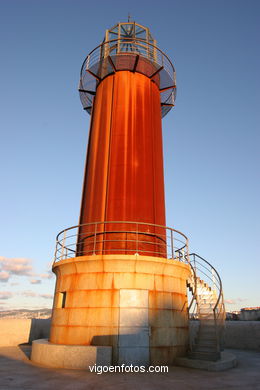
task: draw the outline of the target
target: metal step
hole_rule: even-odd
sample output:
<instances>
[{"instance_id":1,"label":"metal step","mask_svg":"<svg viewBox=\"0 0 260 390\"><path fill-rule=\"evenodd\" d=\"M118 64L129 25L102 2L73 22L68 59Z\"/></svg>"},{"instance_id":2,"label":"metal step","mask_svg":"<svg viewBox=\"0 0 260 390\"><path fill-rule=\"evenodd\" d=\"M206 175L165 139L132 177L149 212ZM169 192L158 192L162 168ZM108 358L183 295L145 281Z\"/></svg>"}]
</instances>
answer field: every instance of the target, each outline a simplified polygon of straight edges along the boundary
<instances>
[{"instance_id":1,"label":"metal step","mask_svg":"<svg viewBox=\"0 0 260 390\"><path fill-rule=\"evenodd\" d=\"M203 339L216 340L216 335L215 331L213 332L201 332L199 331L197 336L198 340L199 338Z\"/></svg>"},{"instance_id":2,"label":"metal step","mask_svg":"<svg viewBox=\"0 0 260 390\"><path fill-rule=\"evenodd\" d=\"M188 353L188 357L192 359L201 360L212 361L216 361L220 359L220 356L221 358L220 352L197 352L193 351Z\"/></svg>"},{"instance_id":3,"label":"metal step","mask_svg":"<svg viewBox=\"0 0 260 390\"><path fill-rule=\"evenodd\" d=\"M216 339L216 334L215 329L211 330L201 330L203 329L199 330L198 335L197 337L200 338L198 337L208 338L212 338Z\"/></svg>"},{"instance_id":4,"label":"metal step","mask_svg":"<svg viewBox=\"0 0 260 390\"><path fill-rule=\"evenodd\" d=\"M213 309L215 305L215 304L211 302L207 302L205 303L201 303L200 306L202 308L213 310Z\"/></svg>"},{"instance_id":5,"label":"metal step","mask_svg":"<svg viewBox=\"0 0 260 390\"><path fill-rule=\"evenodd\" d=\"M216 302L216 299L214 297L210 296L207 294L197 294L197 298L200 303L203 304L214 304L215 306Z\"/></svg>"},{"instance_id":6,"label":"metal step","mask_svg":"<svg viewBox=\"0 0 260 390\"><path fill-rule=\"evenodd\" d=\"M199 319L201 320L205 320L214 321L214 315L212 315L212 313L203 312L201 313L200 311L199 315Z\"/></svg>"},{"instance_id":7,"label":"metal step","mask_svg":"<svg viewBox=\"0 0 260 390\"><path fill-rule=\"evenodd\" d=\"M204 317L199 315L201 313L198 313L198 314L200 318L198 319L203 322L201 322L199 323L204 325L202 326L207 326L211 327L216 325L215 324L214 314L210 317L212 318L208 318L204 316Z\"/></svg>"},{"instance_id":8,"label":"metal step","mask_svg":"<svg viewBox=\"0 0 260 390\"><path fill-rule=\"evenodd\" d=\"M198 345L196 346L209 347L214 347L215 349L217 348L217 344L216 339L208 339L196 338L195 341L195 346Z\"/></svg>"}]
</instances>

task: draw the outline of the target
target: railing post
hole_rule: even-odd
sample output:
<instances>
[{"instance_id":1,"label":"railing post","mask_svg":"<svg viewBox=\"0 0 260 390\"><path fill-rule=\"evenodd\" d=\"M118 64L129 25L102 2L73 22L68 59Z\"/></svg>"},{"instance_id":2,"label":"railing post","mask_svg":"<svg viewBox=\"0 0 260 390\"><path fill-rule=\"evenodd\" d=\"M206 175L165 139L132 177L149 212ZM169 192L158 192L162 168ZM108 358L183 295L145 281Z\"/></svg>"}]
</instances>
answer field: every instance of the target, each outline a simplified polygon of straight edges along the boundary
<instances>
[{"instance_id":1,"label":"railing post","mask_svg":"<svg viewBox=\"0 0 260 390\"><path fill-rule=\"evenodd\" d=\"M54 258L54 264L56 262L57 258L57 254L59 241L56 239L56 244Z\"/></svg>"},{"instance_id":2,"label":"railing post","mask_svg":"<svg viewBox=\"0 0 260 390\"><path fill-rule=\"evenodd\" d=\"M215 292L216 294L217 292L216 281L215 276L215 272L213 268L211 266L211 272L212 278L213 288Z\"/></svg>"},{"instance_id":3,"label":"railing post","mask_svg":"<svg viewBox=\"0 0 260 390\"><path fill-rule=\"evenodd\" d=\"M196 265L195 254L193 254L193 261L194 265L195 275L197 278L197 272Z\"/></svg>"},{"instance_id":4,"label":"railing post","mask_svg":"<svg viewBox=\"0 0 260 390\"><path fill-rule=\"evenodd\" d=\"M184 263L185 255L185 251L183 247L182 249L182 260Z\"/></svg>"},{"instance_id":5,"label":"railing post","mask_svg":"<svg viewBox=\"0 0 260 390\"><path fill-rule=\"evenodd\" d=\"M171 228L171 251L172 261L174 258L174 244L173 235L173 231ZM166 235L167 237L167 232Z\"/></svg>"},{"instance_id":6,"label":"railing post","mask_svg":"<svg viewBox=\"0 0 260 390\"><path fill-rule=\"evenodd\" d=\"M95 223L94 239L93 254L93 255L97 254L95 253L96 251L96 239L97 227L97 223Z\"/></svg>"},{"instance_id":7,"label":"railing post","mask_svg":"<svg viewBox=\"0 0 260 390\"><path fill-rule=\"evenodd\" d=\"M61 260L63 260L65 246L66 234L66 229L63 234L62 247L61 256Z\"/></svg>"}]
</instances>

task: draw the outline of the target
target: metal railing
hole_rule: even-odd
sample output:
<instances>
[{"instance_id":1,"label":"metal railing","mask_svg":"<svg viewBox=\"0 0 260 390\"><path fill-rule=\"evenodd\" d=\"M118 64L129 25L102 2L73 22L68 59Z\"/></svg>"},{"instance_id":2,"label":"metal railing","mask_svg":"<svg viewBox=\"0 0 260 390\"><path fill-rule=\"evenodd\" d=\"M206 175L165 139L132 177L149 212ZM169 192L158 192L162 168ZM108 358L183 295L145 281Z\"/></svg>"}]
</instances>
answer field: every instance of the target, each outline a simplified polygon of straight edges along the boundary
<instances>
[{"instance_id":1,"label":"metal railing","mask_svg":"<svg viewBox=\"0 0 260 390\"><path fill-rule=\"evenodd\" d=\"M118 71L127 70L133 72L142 73L153 81L158 85L161 94L161 104L162 116L165 116L174 105L176 97L176 73L173 65L167 55L155 45L139 38L119 38L107 41L102 43L90 52L85 59L81 69L79 87L80 98L84 109L89 113L91 113L93 102L97 87L102 80L109 75Z\"/></svg>"},{"instance_id":2,"label":"metal railing","mask_svg":"<svg viewBox=\"0 0 260 390\"><path fill-rule=\"evenodd\" d=\"M63 230L57 235L56 242L56 247L54 259L54 263L62 260L79 256L85 256L101 254L134 254L163 257L170 259L175 259L181 261L185 261L189 254L188 249L188 238L178 230L159 225L139 222L125 221L107 221L105 222L97 222L79 225L74 226Z\"/></svg>"},{"instance_id":3,"label":"metal railing","mask_svg":"<svg viewBox=\"0 0 260 390\"><path fill-rule=\"evenodd\" d=\"M212 320L215 328L216 341L219 352L222 348L223 344L223 335L225 320L225 309L222 283L221 279L216 269L206 260L197 254L192 252L187 260L190 264L193 274L190 280L190 284L193 289L193 296L189 306L189 314L191 319L198 319L200 322L204 320ZM198 292L200 284L205 284L206 288L211 292L208 303L211 307L205 317L205 313L201 314L201 301L198 296Z\"/></svg>"}]
</instances>

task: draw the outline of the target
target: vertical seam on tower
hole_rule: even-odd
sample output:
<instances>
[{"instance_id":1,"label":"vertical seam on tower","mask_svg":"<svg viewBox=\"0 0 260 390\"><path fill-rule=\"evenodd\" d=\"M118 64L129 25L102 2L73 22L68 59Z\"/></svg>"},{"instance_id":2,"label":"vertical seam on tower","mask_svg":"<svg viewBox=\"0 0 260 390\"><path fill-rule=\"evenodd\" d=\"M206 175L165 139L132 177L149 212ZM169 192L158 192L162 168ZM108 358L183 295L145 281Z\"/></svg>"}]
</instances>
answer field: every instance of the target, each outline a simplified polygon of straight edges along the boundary
<instances>
[{"instance_id":1,"label":"vertical seam on tower","mask_svg":"<svg viewBox=\"0 0 260 390\"><path fill-rule=\"evenodd\" d=\"M152 169L153 177L153 222L154 224L158 222L154 219L156 218L155 211L155 198L156 194L155 183L155 173L154 154L155 156L154 149L154 132L153 113L153 107L152 105L152 110L150 110L151 114L151 118L150 118L152 126L152 159L153 171ZM150 102L151 104L151 99L153 103L152 95L151 80L149 85L150 91Z\"/></svg>"},{"instance_id":2,"label":"vertical seam on tower","mask_svg":"<svg viewBox=\"0 0 260 390\"><path fill-rule=\"evenodd\" d=\"M112 96L111 104L110 123L109 132L110 130L109 138L108 157L107 175L106 186L106 195L105 199L106 199L105 207L105 211L104 215L105 219L104 223L106 221L107 217L107 211L108 193L108 179L110 175L110 163L111 147L112 129L113 114L114 96L114 87L115 81L114 76L113 74Z\"/></svg>"},{"instance_id":3,"label":"vertical seam on tower","mask_svg":"<svg viewBox=\"0 0 260 390\"><path fill-rule=\"evenodd\" d=\"M83 181L82 186L81 207L80 209L79 222L78 224L80 225L82 218L84 209L83 204L83 200L85 199L86 187L87 181L86 174L88 171L87 166L88 168L89 163L90 153L90 147L92 136L93 130L92 132L92 127L94 119L94 114L95 98L94 96L92 107L91 118L90 120L89 135L87 147L86 160L84 170Z\"/></svg>"}]
</instances>

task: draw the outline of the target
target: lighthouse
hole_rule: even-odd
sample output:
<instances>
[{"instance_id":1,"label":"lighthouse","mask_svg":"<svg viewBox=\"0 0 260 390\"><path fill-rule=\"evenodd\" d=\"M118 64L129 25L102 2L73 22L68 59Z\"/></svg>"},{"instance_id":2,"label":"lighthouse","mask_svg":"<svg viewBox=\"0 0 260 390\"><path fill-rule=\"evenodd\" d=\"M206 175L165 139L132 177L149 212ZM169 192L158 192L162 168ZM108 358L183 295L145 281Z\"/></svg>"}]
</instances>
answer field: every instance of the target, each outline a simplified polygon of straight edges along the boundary
<instances>
[{"instance_id":1,"label":"lighthouse","mask_svg":"<svg viewBox=\"0 0 260 390\"><path fill-rule=\"evenodd\" d=\"M106 31L104 41L88 54L83 63L80 74L79 93L84 110L90 115L90 126L78 224L63 230L57 235L55 257L52 269L56 276L56 282L50 334L49 340L34 342L32 356L34 361L44 364L44 360L53 357L53 367L86 368L89 363L95 364L172 365L177 358L186 354L189 344L189 320L187 290L187 285L194 296L191 301L201 305L201 326L212 326L212 334L216 337L217 315L224 313L222 288L217 292L195 274L198 268L189 261L188 238L178 230L166 226L163 163L162 118L174 107L176 95L176 84L175 69L167 55L159 48L149 29L135 22L119 23ZM219 349L214 349L214 359L219 357ZM196 292L201 290L200 301ZM198 259L194 253L193 259Z\"/></svg>"},{"instance_id":2,"label":"lighthouse","mask_svg":"<svg viewBox=\"0 0 260 390\"><path fill-rule=\"evenodd\" d=\"M53 270L57 278L50 339L51 343L67 345L112 346L112 359L114 363L133 363L138 364L171 363L175 356L185 353L188 341L188 323L186 281L190 273L190 267L177 259L179 249L188 254L187 238L182 234L166 227L165 218L162 130L162 119L174 105L176 93L175 70L167 55L160 50L149 29L135 22L119 23L105 32L105 40L87 56L81 68L79 91L83 107L91 117L79 221L79 225L62 231L57 238L57 250Z\"/></svg>"}]
</instances>

